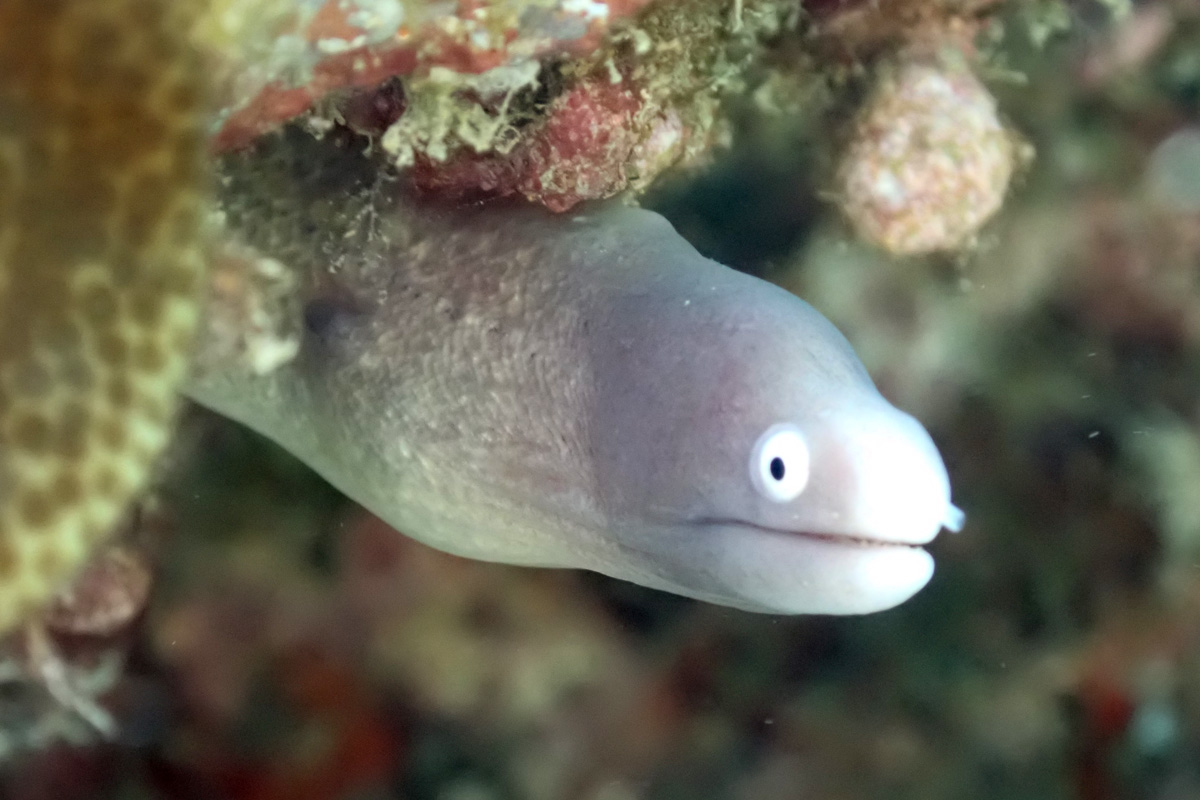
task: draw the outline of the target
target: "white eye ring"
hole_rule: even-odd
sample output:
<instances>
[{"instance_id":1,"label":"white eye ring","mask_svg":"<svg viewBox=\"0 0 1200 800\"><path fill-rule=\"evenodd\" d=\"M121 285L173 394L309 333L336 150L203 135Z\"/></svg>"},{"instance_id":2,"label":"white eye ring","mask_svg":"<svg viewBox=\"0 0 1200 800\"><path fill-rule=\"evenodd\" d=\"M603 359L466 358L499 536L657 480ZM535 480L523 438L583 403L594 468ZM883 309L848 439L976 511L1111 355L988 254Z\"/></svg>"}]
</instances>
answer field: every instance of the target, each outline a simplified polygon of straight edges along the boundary
<instances>
[{"instance_id":1,"label":"white eye ring","mask_svg":"<svg viewBox=\"0 0 1200 800\"><path fill-rule=\"evenodd\" d=\"M753 449L749 464L751 479L757 491L767 499L780 503L789 502L799 496L807 485L810 471L810 457L807 445L799 429L795 425L783 423L771 426L758 440Z\"/></svg>"}]
</instances>

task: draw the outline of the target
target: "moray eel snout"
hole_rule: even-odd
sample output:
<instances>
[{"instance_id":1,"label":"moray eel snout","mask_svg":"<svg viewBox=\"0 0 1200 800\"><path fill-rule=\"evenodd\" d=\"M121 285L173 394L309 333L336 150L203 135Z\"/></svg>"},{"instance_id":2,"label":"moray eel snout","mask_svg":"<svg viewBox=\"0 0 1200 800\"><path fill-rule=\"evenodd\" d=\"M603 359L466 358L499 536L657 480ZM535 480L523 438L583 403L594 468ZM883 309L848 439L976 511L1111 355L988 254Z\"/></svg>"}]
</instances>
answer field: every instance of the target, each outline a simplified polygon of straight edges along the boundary
<instances>
[{"instance_id":1,"label":"moray eel snout","mask_svg":"<svg viewBox=\"0 0 1200 800\"><path fill-rule=\"evenodd\" d=\"M931 580L934 560L920 546L929 543L944 526L956 527L957 509L950 503L948 476L927 434L913 419L879 400L875 407L833 415L802 425L783 423L771 427L751 451L745 479L759 496L746 513L723 516L700 516L691 522L699 535L716 541L722 554L711 562L727 566L724 603L754 610L781 613L862 613L883 610L909 598ZM808 474L788 485L796 464Z\"/></svg>"}]
</instances>

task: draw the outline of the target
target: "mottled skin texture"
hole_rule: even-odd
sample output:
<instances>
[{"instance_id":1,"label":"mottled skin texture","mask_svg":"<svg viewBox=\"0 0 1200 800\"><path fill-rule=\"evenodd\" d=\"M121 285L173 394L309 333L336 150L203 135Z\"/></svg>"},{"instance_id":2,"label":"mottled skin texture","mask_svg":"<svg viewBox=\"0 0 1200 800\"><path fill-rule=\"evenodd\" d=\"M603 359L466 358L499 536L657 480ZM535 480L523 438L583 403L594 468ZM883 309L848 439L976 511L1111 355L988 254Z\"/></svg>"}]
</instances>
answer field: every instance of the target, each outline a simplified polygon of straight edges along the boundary
<instances>
[{"instance_id":1,"label":"mottled skin texture","mask_svg":"<svg viewBox=\"0 0 1200 800\"><path fill-rule=\"evenodd\" d=\"M912 546L932 539L949 513L948 484L940 459L922 427L881 399L844 338L810 306L777 288L704 259L655 214L609 204L566 216L514 204L455 209L414 203L342 141L313 142L294 131L226 162L226 206L230 227L253 246L303 272L306 332L297 359L263 378L201 353L193 397L279 441L348 494L400 530L440 549L476 558L532 565L581 567L704 599L758 611L856 613L895 605L924 585L932 567L927 555ZM782 504L761 496L749 478L750 453L763 431L782 421L801 427L812 456L812 478L799 498Z\"/></svg>"}]
</instances>

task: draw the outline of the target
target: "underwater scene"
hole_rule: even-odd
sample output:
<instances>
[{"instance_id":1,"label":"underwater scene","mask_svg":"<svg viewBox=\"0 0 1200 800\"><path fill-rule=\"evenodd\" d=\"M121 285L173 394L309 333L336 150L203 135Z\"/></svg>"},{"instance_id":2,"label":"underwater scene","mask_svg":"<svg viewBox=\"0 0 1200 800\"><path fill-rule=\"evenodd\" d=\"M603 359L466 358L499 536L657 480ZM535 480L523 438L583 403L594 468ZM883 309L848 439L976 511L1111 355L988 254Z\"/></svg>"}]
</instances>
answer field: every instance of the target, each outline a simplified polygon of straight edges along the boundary
<instances>
[{"instance_id":1,"label":"underwater scene","mask_svg":"<svg viewBox=\"0 0 1200 800\"><path fill-rule=\"evenodd\" d=\"M0 800L1200 800L1200 3L1195 0L0 0Z\"/></svg>"}]
</instances>

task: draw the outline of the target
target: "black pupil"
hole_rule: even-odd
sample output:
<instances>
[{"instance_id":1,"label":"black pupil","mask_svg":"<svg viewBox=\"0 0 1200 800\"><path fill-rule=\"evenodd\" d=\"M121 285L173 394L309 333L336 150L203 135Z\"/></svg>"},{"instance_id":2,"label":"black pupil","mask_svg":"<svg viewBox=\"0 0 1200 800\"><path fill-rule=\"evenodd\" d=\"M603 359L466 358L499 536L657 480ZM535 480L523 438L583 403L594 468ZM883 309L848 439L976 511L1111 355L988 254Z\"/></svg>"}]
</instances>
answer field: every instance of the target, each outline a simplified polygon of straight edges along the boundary
<instances>
[{"instance_id":1,"label":"black pupil","mask_svg":"<svg viewBox=\"0 0 1200 800\"><path fill-rule=\"evenodd\" d=\"M776 480L782 480L785 474L785 466L783 461L780 457L776 457L771 460L769 467L771 476Z\"/></svg>"}]
</instances>

